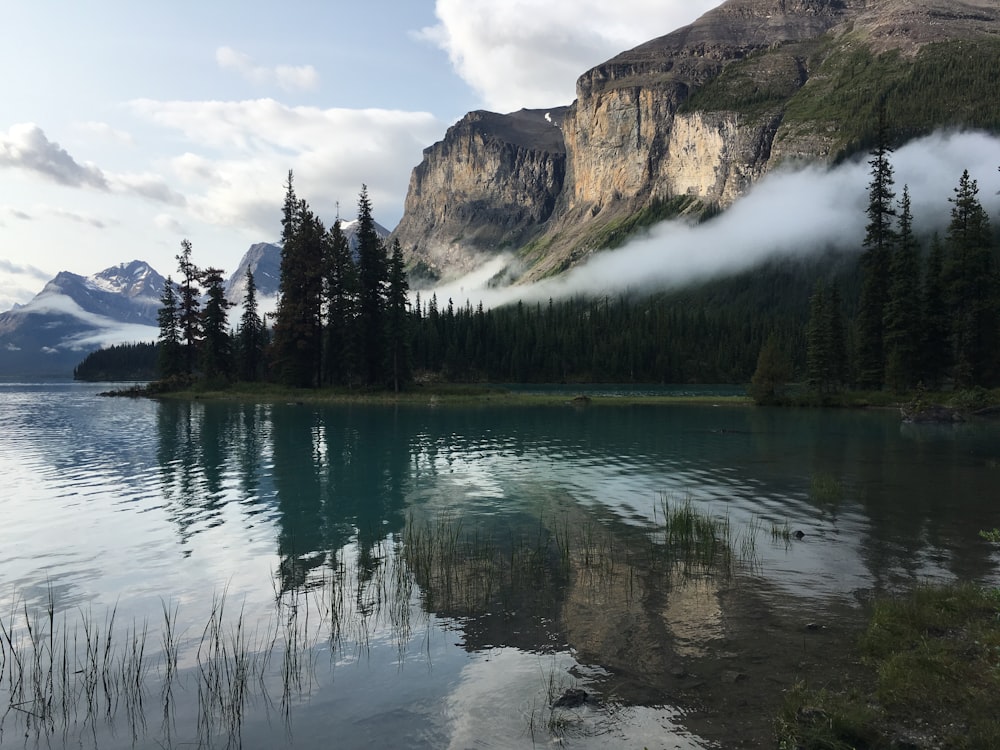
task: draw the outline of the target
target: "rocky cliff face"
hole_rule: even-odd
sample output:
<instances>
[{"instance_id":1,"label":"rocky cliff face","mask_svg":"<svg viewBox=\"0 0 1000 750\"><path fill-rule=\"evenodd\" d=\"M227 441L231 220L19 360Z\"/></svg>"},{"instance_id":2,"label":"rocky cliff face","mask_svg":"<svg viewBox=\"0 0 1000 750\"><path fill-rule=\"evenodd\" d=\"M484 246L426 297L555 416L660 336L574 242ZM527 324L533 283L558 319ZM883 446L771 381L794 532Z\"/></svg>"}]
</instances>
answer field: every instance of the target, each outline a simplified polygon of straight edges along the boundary
<instances>
[{"instance_id":1,"label":"rocky cliff face","mask_svg":"<svg viewBox=\"0 0 1000 750\"><path fill-rule=\"evenodd\" d=\"M497 248L514 247L536 235L549 219L564 185L566 152L560 127L567 108L544 110L523 110L506 116L482 111L472 112L448 130L444 140L425 150L423 161L412 173L402 220L394 232L411 256L411 276L415 282L460 275L470 271Z\"/></svg>"},{"instance_id":2,"label":"rocky cliff face","mask_svg":"<svg viewBox=\"0 0 1000 750\"><path fill-rule=\"evenodd\" d=\"M862 50L873 56L892 50L910 60L927 44L956 39L1000 39L1000 10L994 0L729 0L691 25L627 51L583 74L577 82L577 99L569 108L518 112L507 116L475 111L450 129L443 140L425 151L423 162L413 171L403 219L394 233L407 253L415 282L460 276L499 251L516 251L519 278L532 280L561 271L600 248L610 226L683 197L687 210L729 205L774 165L789 160L829 160L858 145L842 132L839 113L816 113L818 107L799 103L796 116L789 115L793 102L825 87L851 88L853 71L836 62Z\"/></svg>"}]
</instances>

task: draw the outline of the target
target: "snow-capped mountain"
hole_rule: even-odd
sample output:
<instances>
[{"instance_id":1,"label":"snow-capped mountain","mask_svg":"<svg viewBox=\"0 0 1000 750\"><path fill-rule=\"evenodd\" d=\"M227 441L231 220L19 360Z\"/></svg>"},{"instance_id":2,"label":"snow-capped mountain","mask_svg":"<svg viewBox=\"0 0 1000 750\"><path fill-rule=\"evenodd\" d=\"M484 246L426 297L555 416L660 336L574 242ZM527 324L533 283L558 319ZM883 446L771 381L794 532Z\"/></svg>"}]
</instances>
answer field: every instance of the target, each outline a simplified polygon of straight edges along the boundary
<instances>
[{"instance_id":1,"label":"snow-capped mountain","mask_svg":"<svg viewBox=\"0 0 1000 750\"><path fill-rule=\"evenodd\" d=\"M165 278L141 260L115 266L88 277L68 272L60 272L30 301L0 315L0 375L68 376L89 351L117 343L151 341L157 337L157 314Z\"/></svg>"},{"instance_id":2,"label":"snow-capped mountain","mask_svg":"<svg viewBox=\"0 0 1000 750\"><path fill-rule=\"evenodd\" d=\"M89 277L63 271L56 275L31 301L0 314L0 377L22 376L71 377L74 368L91 351L114 344L155 341L159 333L157 319L165 278L143 261L135 260L106 269ZM245 297L247 271L254 272L260 313L275 310L280 278L281 246L270 243L258 243L251 246L226 284L226 298L235 305L231 313L235 325ZM357 253L356 220L341 225L356 259ZM384 241L389 235L388 230L376 223L376 232Z\"/></svg>"},{"instance_id":3,"label":"snow-capped mountain","mask_svg":"<svg viewBox=\"0 0 1000 750\"><path fill-rule=\"evenodd\" d=\"M274 310L273 298L278 294L280 280L281 246L273 243L258 243L251 246L226 284L226 299L238 307L244 302L246 291L246 277L248 270L253 272L258 297L264 310ZM358 253L357 220L342 223L341 227L356 262ZM374 225L376 233L384 242L389 236L390 232L375 221Z\"/></svg>"},{"instance_id":4,"label":"snow-capped mountain","mask_svg":"<svg viewBox=\"0 0 1000 750\"><path fill-rule=\"evenodd\" d=\"M270 243L258 243L251 246L244 255L239 265L227 281L225 287L225 296L228 301L239 308L246 296L247 272L253 272L258 299L276 297L279 288L280 278L281 246Z\"/></svg>"}]
</instances>

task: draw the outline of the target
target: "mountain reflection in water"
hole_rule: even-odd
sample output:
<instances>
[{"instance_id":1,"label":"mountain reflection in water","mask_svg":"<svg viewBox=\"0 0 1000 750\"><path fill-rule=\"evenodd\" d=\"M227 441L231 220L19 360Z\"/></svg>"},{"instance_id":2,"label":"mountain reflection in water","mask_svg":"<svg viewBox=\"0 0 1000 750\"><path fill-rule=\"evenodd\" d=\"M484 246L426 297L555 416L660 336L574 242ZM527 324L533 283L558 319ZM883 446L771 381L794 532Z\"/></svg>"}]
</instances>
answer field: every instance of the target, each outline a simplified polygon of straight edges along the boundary
<instances>
[{"instance_id":1,"label":"mountain reflection in water","mask_svg":"<svg viewBox=\"0 0 1000 750\"><path fill-rule=\"evenodd\" d=\"M850 610L859 591L905 586L927 577L997 581L997 557L977 532L996 525L998 428L990 424L931 429L902 426L892 413L825 412L693 406L571 408L258 405L97 399L86 385L48 384L0 389L0 470L6 478L6 523L0 528L1 612L10 635L3 688L14 706L0 724L0 747L29 730L45 736L87 729L95 747L212 744L309 747L333 732L346 746L391 745L404 735L416 747L503 747L546 744L555 736L574 746L657 744L667 735L678 746L700 747L676 701L721 651L735 650L734 622L759 622L767 611ZM78 644L100 630L113 647L116 680L137 669L141 706L119 685L103 697L117 712L96 711L101 695L67 677L36 694L12 683L10 669L39 655L38 626ZM711 553L685 552L664 533L665 505L716 523L700 543L721 542ZM595 699L569 711L552 706L565 690L583 687ZM65 663L86 662L86 649L59 646L55 637L37 662L66 653ZM755 674L745 667L720 673L722 680ZM137 665L133 646L144 632L144 650Z\"/></svg>"}]
</instances>

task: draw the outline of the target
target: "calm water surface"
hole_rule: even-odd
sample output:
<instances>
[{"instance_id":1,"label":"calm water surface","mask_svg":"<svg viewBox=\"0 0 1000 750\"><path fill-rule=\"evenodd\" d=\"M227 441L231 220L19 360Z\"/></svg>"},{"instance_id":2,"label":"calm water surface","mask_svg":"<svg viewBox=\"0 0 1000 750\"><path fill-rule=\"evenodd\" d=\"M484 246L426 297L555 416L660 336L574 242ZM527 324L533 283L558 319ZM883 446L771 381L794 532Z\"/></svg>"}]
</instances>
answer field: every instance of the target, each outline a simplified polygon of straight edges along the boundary
<instances>
[{"instance_id":1,"label":"calm water surface","mask_svg":"<svg viewBox=\"0 0 1000 750\"><path fill-rule=\"evenodd\" d=\"M773 601L854 600L860 590L898 588L924 579L998 581L999 558L977 531L1000 525L1000 425L976 424L942 427L901 425L897 414L700 406L440 408L172 403L96 397L105 385L0 383L0 619L6 644L0 693L0 747L318 747L517 747L550 744L554 738L574 747L705 747L707 743L685 730L682 712L616 676L620 667L601 645L629 607L641 608L652 590L647 569L636 573L628 551L602 567L561 546L558 539L603 539L648 546L665 499L728 520L736 538L754 537L746 575ZM714 589L702 585L666 595L669 630L678 643L694 643L721 628ZM403 551L408 527L484 540L444 574ZM553 710L552 701L576 686L608 697L606 705ZM521 539L541 537L556 574L540 574ZM801 540L771 533L781 529L805 532Z\"/></svg>"}]
</instances>

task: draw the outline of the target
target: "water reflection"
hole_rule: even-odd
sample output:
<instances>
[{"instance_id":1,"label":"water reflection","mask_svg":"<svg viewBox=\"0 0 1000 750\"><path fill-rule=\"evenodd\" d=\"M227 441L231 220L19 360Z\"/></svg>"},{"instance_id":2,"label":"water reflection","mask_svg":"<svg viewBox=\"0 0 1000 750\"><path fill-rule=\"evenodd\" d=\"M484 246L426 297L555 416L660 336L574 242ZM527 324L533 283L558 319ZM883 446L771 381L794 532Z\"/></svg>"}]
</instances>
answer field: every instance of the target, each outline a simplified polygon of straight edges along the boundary
<instances>
[{"instance_id":1,"label":"water reflection","mask_svg":"<svg viewBox=\"0 0 1000 750\"><path fill-rule=\"evenodd\" d=\"M217 745L228 737L281 744L285 716L305 747L316 737L347 733L346 744L387 743L412 730L424 746L488 746L496 736L531 742L531 730L576 719L551 710L560 690L582 685L606 698L600 707L581 711L582 725L566 726L575 745L606 744L608 730L639 745L656 743L656 728L684 722L667 697L680 665L707 658L731 639L734 615L851 597L858 589L891 588L930 576L996 581L997 556L977 531L998 525L998 427L986 424L943 429L901 425L893 414L697 407L543 408L426 408L110 401L59 394L2 394L0 468L11 490L0 535L3 613L52 609L61 615L117 610L123 632L150 624L148 685L163 685L162 602L177 612L179 671L187 681L170 682L171 730L164 747L199 740L176 727L203 727ZM738 559L743 529L755 529L754 564L739 571L668 565L657 555L656 507L664 495L731 524L730 548ZM227 620L218 630L229 650L240 632L248 653L267 654L264 687L199 714L199 675L219 673L197 654L220 592L228 590ZM462 553L424 563L414 544L414 530L446 537L449 523ZM164 743L156 706L148 702L137 713L150 742ZM802 538L773 538L772 527L805 532ZM243 706L238 727L224 724L234 705ZM275 729L262 726L271 711L280 719Z\"/></svg>"}]
</instances>

